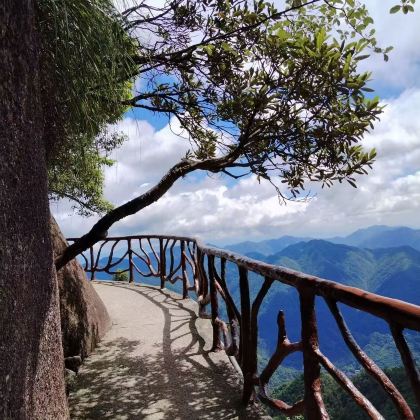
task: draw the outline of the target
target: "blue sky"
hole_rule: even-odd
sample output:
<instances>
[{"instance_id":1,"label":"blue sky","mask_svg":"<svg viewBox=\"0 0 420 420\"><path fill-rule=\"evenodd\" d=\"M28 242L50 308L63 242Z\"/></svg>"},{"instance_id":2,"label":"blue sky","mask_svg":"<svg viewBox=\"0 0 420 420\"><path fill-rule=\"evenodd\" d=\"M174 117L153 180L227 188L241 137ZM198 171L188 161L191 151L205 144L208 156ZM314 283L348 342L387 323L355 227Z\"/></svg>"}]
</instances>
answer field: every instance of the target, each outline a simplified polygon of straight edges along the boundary
<instances>
[{"instance_id":1,"label":"blue sky","mask_svg":"<svg viewBox=\"0 0 420 420\"><path fill-rule=\"evenodd\" d=\"M396 1L369 0L368 5L375 22L379 44L383 46L394 45L388 64L378 55L363 62L364 69L373 71L373 86L387 107L375 129L365 136L363 143L367 148L375 147L379 154L372 173L358 180L358 190L342 183L326 191L313 186L316 195L310 202L281 205L272 186L266 183L259 184L253 176L235 181L218 175L193 174L181 180L158 202L138 214L125 219L114 226L109 234L121 235L155 233L165 233L199 236L209 243L229 243L246 239L254 240L277 237L286 234L323 237L346 234L356 229L376 224L401 225L420 228L420 35L418 27L420 20L419 6L412 15L389 15L388 10ZM118 164L106 170L105 196L116 206L144 192L161 178L169 168L181 158L189 147L188 141L179 137L170 129L166 117L154 115L150 112L136 110L128 113L117 127L128 135L130 140L112 155ZM72 213L68 201L53 203L51 208L66 236L79 236L88 231L97 218L83 218Z\"/></svg>"}]
</instances>

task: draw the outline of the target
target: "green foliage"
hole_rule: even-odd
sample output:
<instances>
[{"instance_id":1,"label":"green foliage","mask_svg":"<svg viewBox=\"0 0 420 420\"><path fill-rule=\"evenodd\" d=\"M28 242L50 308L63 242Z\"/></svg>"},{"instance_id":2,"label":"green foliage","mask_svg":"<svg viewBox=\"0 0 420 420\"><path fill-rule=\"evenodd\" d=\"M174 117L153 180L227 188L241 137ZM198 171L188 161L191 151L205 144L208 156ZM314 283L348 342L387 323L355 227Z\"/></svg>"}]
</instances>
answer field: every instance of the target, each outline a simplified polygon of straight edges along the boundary
<instances>
[{"instance_id":1,"label":"green foliage","mask_svg":"<svg viewBox=\"0 0 420 420\"><path fill-rule=\"evenodd\" d=\"M75 199L84 213L107 211L111 206L102 197L103 176L102 171L103 166L113 164L106 156L108 152L121 143L123 136L106 133L106 124L118 122L127 107L121 103L131 95L132 84L131 80L137 69L132 58L135 51L135 43L124 30L121 18L114 9L111 0L72 1L68 0L43 0L38 2L37 23L42 45L41 64L43 101L45 105L45 129L50 151L48 158L51 198L66 197Z\"/></svg>"},{"instance_id":2,"label":"green foliage","mask_svg":"<svg viewBox=\"0 0 420 420\"><path fill-rule=\"evenodd\" d=\"M128 282L129 279L128 274L126 271L122 270L116 270L118 271L114 274L112 279L113 281Z\"/></svg>"},{"instance_id":3,"label":"green foliage","mask_svg":"<svg viewBox=\"0 0 420 420\"><path fill-rule=\"evenodd\" d=\"M84 136L80 136L75 142L74 146L69 148L65 154L54 161L55 165L50 165L49 170L49 185L50 199L68 198L74 201L79 214L88 216L94 213L103 213L112 209L112 205L103 198L103 186L104 182L103 167L113 165L114 162L107 157L107 151L101 145L102 136L98 136L93 139L89 139ZM116 147L124 141L125 137L120 134L116 133L105 137L106 147Z\"/></svg>"},{"instance_id":4,"label":"green foliage","mask_svg":"<svg viewBox=\"0 0 420 420\"><path fill-rule=\"evenodd\" d=\"M401 11L405 14L407 14L414 11L414 9L413 5L415 4L415 0L401 0L401 3L402 4L393 6L390 10L390 13L393 14Z\"/></svg>"},{"instance_id":5,"label":"green foliage","mask_svg":"<svg viewBox=\"0 0 420 420\"><path fill-rule=\"evenodd\" d=\"M293 198L299 197L308 181L319 181L323 187L345 181L356 187L355 175L366 174L375 159L375 150L364 151L359 144L364 134L372 127L382 110L378 97L370 97L369 74L358 71L358 63L368 57L371 52L383 54L386 61L391 47L383 48L377 45L373 21L364 5L352 0L338 0L307 2L289 0L281 12L270 2L261 0L250 2L240 0L218 1L181 0L167 3L161 8L143 0L121 14L116 13L110 0L42 0L39 4L38 22L43 46L44 102L53 101L46 118L54 120L52 138L65 137L64 146L50 154L51 189L56 196L73 196L93 208L107 210L101 199L101 183L96 191L86 185L88 178L101 182L100 170L110 162L94 155L98 149L93 139L103 130L105 124L115 122L129 105L173 116L179 120L183 133L190 138L191 147L185 161L209 161L208 170L232 175L229 168L239 167L271 182L277 179ZM145 88L130 99L131 78L137 75ZM411 10L413 0L400 0L403 13ZM224 165L211 168L216 156L226 156ZM61 176L76 163L77 170Z\"/></svg>"},{"instance_id":6,"label":"green foliage","mask_svg":"<svg viewBox=\"0 0 420 420\"><path fill-rule=\"evenodd\" d=\"M150 89L136 96L130 104L175 116L192 142L192 149L187 155L187 159L206 160L231 153L234 157L223 170L237 166L246 168L261 178L272 180L278 178L295 198L302 192L308 180L318 181L324 186L331 186L334 181L347 181L356 187L354 175L365 174L375 158L375 150L367 152L358 144L382 111L378 98L367 96L372 90L368 85L370 74L358 72L358 63L367 57L370 51L386 54L391 50L377 47L371 18L365 6L352 1L320 1L303 5L293 1L287 2L285 11L278 11L271 3L263 1L247 2L238 1L181 1L161 11L164 17L155 19L149 28L145 22L147 18L138 8L130 26L155 34L151 43L143 42L137 60L140 65L140 73ZM199 31L201 40L194 44L194 36Z\"/></svg>"},{"instance_id":7,"label":"green foliage","mask_svg":"<svg viewBox=\"0 0 420 420\"><path fill-rule=\"evenodd\" d=\"M323 398L330 416L333 420L364 420L369 418L353 401L331 377L326 373L322 375L322 384ZM351 378L355 385L373 404L381 413L385 419L399 419L398 415L393 404L382 388L370 376L363 372ZM414 396L409 384L404 368L398 367L399 368L386 369L385 372L394 384L401 392L416 415L416 417L420 414L416 406ZM293 381L274 390L272 395L289 403L293 403L303 397L303 376ZM286 417L278 414L274 419L286 419Z\"/></svg>"}]
</instances>

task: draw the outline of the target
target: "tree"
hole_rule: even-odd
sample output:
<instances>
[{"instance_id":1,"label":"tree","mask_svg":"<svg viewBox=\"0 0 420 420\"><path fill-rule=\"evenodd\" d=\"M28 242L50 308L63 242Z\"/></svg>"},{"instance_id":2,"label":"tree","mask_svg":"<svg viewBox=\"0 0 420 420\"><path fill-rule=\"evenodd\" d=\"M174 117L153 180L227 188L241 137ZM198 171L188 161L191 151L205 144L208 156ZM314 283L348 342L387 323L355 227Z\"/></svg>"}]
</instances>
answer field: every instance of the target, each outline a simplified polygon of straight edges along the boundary
<instances>
[{"instance_id":1,"label":"tree","mask_svg":"<svg viewBox=\"0 0 420 420\"><path fill-rule=\"evenodd\" d=\"M131 35L138 34L140 47L134 60L139 67L137 75L144 80L144 89L124 104L166 114L179 120L183 133L191 141L191 151L152 188L144 194L111 211L96 223L92 230L72 245L55 261L58 268L107 235L107 231L113 223L144 208L160 198L178 179L196 170L224 173L235 178L252 173L273 183L281 197L286 199L275 180L288 189L291 199L303 194L306 181L318 181L325 187L344 180L355 186L354 174L365 174L375 158L375 151L365 152L358 143L377 119L382 109L377 98L370 98L369 73L359 73L357 63L368 56L365 51L384 54L385 60L390 49L377 46L370 18L365 6L350 0L287 1L285 10L279 11L271 4L263 1L247 2L241 1L189 1L177 0L159 9L143 1L122 13L126 29ZM405 0L401 7L413 7Z\"/></svg>"},{"instance_id":2,"label":"tree","mask_svg":"<svg viewBox=\"0 0 420 420\"><path fill-rule=\"evenodd\" d=\"M61 341L57 288L53 265L52 250L49 229L49 212L47 194L46 146L43 136L43 121L40 86L38 36L34 23L34 1L19 2L6 0L0 4L0 30L2 34L0 52L0 112L1 118L0 141L0 329L0 411L2 419L25 419L68 418L68 413L64 382L64 365Z\"/></svg>"}]
</instances>

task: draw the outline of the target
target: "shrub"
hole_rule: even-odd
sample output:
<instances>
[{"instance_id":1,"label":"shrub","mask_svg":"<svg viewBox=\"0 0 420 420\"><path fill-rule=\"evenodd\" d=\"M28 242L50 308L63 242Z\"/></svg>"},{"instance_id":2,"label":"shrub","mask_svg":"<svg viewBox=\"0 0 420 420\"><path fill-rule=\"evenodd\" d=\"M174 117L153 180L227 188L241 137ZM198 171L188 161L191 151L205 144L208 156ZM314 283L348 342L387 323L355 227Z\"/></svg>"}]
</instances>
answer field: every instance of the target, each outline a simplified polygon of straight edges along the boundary
<instances>
[{"instance_id":1,"label":"shrub","mask_svg":"<svg viewBox=\"0 0 420 420\"><path fill-rule=\"evenodd\" d=\"M127 272L120 269L115 273L114 273L113 277L113 281L117 281L128 282L129 280L128 274Z\"/></svg>"}]
</instances>

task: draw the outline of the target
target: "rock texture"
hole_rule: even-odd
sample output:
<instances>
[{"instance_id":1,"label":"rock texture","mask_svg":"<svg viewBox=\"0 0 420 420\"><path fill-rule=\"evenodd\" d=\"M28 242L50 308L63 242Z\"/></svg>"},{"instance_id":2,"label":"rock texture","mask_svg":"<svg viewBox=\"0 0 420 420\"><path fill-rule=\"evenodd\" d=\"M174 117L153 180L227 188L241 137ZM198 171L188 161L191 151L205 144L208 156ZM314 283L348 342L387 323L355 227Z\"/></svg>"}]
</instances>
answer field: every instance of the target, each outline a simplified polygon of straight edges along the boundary
<instances>
[{"instance_id":1,"label":"rock texture","mask_svg":"<svg viewBox=\"0 0 420 420\"><path fill-rule=\"evenodd\" d=\"M65 357L80 355L83 358L90 354L104 334L109 329L111 322L106 309L102 301L86 277L84 270L76 260L73 260L60 270L57 274L59 288L61 321L62 337L64 353ZM54 255L60 255L66 247L67 243L55 220L51 217L51 232L53 243Z\"/></svg>"}]
</instances>

